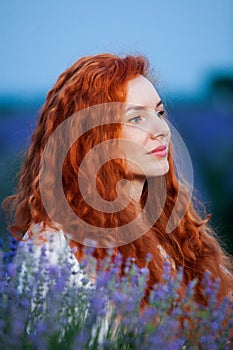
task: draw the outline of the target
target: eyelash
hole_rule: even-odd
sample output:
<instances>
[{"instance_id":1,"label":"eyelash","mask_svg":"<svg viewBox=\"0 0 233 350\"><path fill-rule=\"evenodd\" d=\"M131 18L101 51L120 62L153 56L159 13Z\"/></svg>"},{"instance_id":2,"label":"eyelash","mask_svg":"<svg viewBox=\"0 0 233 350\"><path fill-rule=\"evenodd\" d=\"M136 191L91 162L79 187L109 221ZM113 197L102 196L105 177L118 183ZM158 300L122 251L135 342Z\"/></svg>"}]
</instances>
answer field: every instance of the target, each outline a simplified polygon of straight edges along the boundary
<instances>
[{"instance_id":1,"label":"eyelash","mask_svg":"<svg viewBox=\"0 0 233 350\"><path fill-rule=\"evenodd\" d=\"M165 111L164 110L162 111L156 112L157 116L160 118L166 117L165 116Z\"/></svg>"},{"instance_id":2,"label":"eyelash","mask_svg":"<svg viewBox=\"0 0 233 350\"><path fill-rule=\"evenodd\" d=\"M136 121L137 122L132 121L136 119L139 121L143 120L142 119L142 117L140 116L136 116L130 119L129 120L130 123L136 124L138 122Z\"/></svg>"},{"instance_id":3,"label":"eyelash","mask_svg":"<svg viewBox=\"0 0 233 350\"><path fill-rule=\"evenodd\" d=\"M142 118L139 114L139 116L136 116L130 119L129 118L129 122L135 124L143 119ZM165 112L163 109L162 111L156 112L156 115L160 118L164 118L165 116ZM137 120L136 122L134 121L136 118Z\"/></svg>"}]
</instances>

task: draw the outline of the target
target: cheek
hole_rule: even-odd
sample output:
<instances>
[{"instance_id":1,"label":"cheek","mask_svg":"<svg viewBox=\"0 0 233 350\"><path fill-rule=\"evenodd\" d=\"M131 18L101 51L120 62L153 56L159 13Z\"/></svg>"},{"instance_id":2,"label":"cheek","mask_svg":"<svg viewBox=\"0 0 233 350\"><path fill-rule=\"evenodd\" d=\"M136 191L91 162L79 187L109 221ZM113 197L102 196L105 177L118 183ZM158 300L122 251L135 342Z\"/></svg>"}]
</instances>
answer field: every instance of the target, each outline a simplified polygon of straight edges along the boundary
<instances>
[{"instance_id":1,"label":"cheek","mask_svg":"<svg viewBox=\"0 0 233 350\"><path fill-rule=\"evenodd\" d=\"M171 141L171 131L169 127L168 130L168 135L166 136L166 140L169 145Z\"/></svg>"},{"instance_id":2,"label":"cheek","mask_svg":"<svg viewBox=\"0 0 233 350\"><path fill-rule=\"evenodd\" d=\"M122 138L129 140L131 140L142 145L145 145L147 141L147 133L143 131L139 128L135 128L127 126L124 126L122 130Z\"/></svg>"}]
</instances>

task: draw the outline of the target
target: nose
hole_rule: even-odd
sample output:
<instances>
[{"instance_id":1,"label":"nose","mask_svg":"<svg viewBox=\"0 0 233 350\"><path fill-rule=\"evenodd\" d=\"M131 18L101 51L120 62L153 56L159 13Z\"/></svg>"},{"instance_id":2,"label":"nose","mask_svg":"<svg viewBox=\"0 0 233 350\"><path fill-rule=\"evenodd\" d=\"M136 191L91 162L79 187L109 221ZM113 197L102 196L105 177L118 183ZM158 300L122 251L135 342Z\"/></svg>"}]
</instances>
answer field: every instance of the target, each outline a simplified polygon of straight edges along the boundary
<instances>
[{"instance_id":1,"label":"nose","mask_svg":"<svg viewBox=\"0 0 233 350\"><path fill-rule=\"evenodd\" d=\"M163 130L165 131L158 133L160 132L156 133L151 133L150 136L151 134L151 139L153 139L153 140L161 138L162 139L167 137L169 133L169 130L165 130L167 131Z\"/></svg>"},{"instance_id":2,"label":"nose","mask_svg":"<svg viewBox=\"0 0 233 350\"><path fill-rule=\"evenodd\" d=\"M147 125L148 136L153 140L157 139L161 139L169 137L170 133L170 128L168 124L165 119L159 118L157 115L155 118L154 113L152 116L151 114L147 120L148 124Z\"/></svg>"}]
</instances>

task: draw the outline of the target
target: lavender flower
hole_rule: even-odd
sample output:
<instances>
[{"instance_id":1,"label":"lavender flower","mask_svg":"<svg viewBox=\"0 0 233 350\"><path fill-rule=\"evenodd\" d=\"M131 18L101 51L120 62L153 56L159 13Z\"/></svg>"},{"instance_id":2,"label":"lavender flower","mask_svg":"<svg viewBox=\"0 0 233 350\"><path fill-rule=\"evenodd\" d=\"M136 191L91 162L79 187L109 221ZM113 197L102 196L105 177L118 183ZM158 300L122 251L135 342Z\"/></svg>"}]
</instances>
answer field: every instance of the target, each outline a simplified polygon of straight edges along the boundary
<instances>
[{"instance_id":1,"label":"lavender flower","mask_svg":"<svg viewBox=\"0 0 233 350\"><path fill-rule=\"evenodd\" d=\"M178 291L183 278L183 273L180 269L176 277L172 277L169 263L165 263L163 277L163 283L156 284L151 292L149 303L142 312L140 305L144 294L149 271L147 267L141 269L131 260L127 261L123 276L119 279L119 272L122 262L122 257L118 255L113 263L109 257L102 263L101 270L96 276L95 281L91 283L89 277L90 271L95 271L95 261L91 256L92 252L87 249L85 253L86 258L80 263L79 270L70 250L61 251L55 263L50 260L51 248L43 247L37 257L34 247L30 244L24 249L20 250L15 259L7 260L4 250L0 251L0 328L1 348L6 349L42 350L65 349L69 350L88 349L140 349L144 350L164 349L169 350L200 349L231 349L230 336L233 325L233 311L229 299L225 298L219 306L217 298L219 281L212 281L210 275L206 273L203 283L205 290L205 294L210 299L207 307L199 305L193 301L194 288L197 281L192 281L188 286L183 299L179 300ZM182 328L180 319L184 319Z\"/></svg>"}]
</instances>

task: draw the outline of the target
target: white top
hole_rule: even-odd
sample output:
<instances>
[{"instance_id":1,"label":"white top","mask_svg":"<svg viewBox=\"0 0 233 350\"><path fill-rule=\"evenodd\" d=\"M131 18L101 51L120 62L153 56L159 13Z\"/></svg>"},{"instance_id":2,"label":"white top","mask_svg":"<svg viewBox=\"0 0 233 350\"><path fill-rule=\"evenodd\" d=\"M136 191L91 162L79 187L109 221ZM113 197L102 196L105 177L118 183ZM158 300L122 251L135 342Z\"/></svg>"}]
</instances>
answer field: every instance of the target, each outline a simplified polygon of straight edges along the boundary
<instances>
[{"instance_id":1,"label":"white top","mask_svg":"<svg viewBox=\"0 0 233 350\"><path fill-rule=\"evenodd\" d=\"M65 236L62 230L57 231L51 228L48 228L42 232L39 232L42 227L42 224L33 224L30 229L30 232L32 232L32 237L30 238L28 231L26 233L23 238L23 240L19 243L17 251L16 258L21 265L21 276L23 276L27 269L26 264L22 259L24 256L25 258L31 254L33 259L33 264L38 269L39 260L44 249L46 250L46 255L48 262L49 266L58 266L63 261L71 266L70 283L77 285L83 285L81 280L85 277L81 269L78 261L69 245L69 240ZM86 286L89 287L93 287L93 279L94 278L90 279ZM42 240L38 237L40 236Z\"/></svg>"},{"instance_id":2,"label":"white top","mask_svg":"<svg viewBox=\"0 0 233 350\"><path fill-rule=\"evenodd\" d=\"M23 239L19 244L18 248L18 252L25 251L25 252L29 250L31 244L33 244L33 248L35 260L40 258L42 247L46 246L46 254L50 264L56 265L60 256L63 256L63 258L67 258L72 267L75 276L80 269L79 263L69 245L69 239L60 228L58 224L57 226L59 230L57 231L49 227L44 230L40 232L43 226L41 222L40 224L32 224L30 228L32 235L31 239L29 239L29 231L26 232ZM175 265L173 260L169 257L163 247L160 244L158 247L161 255L164 259L170 262L171 268L175 269ZM89 268L88 271L90 279L93 282L95 278L95 267Z\"/></svg>"},{"instance_id":3,"label":"white top","mask_svg":"<svg viewBox=\"0 0 233 350\"><path fill-rule=\"evenodd\" d=\"M80 267L79 263L69 245L69 240L65 236L62 230L57 231L49 228L41 232L39 232L42 227L42 224L33 224L30 228L32 235L31 239L27 239L30 237L28 231L24 236L24 240L19 243L16 258L21 265L21 270L18 283L18 289L19 293L22 293L25 287L24 282L24 277L28 272L30 277L30 269L28 269L26 259L24 261L22 258L30 257L38 270L39 266L39 260L44 248L46 249L46 255L49 265L58 265L62 261L69 264L71 267L71 272L69 276L68 285L77 286L83 286L82 280L85 276L85 288L95 288L96 284L93 278L93 273L89 275L89 271L92 271L96 268L88 269L88 275L84 274ZM107 312L106 317L102 319L98 337L99 345L101 343L107 334L110 319L112 312L112 307L108 301L107 306ZM34 299L34 291L32 291L31 297L31 307L32 313L36 306ZM43 297L45 298L48 291L48 286L43 285ZM94 340L98 327L94 326L92 330L92 336ZM39 236L46 240L43 244L38 236ZM30 324L26 329L30 333ZM46 299L44 299L45 303Z\"/></svg>"}]
</instances>

